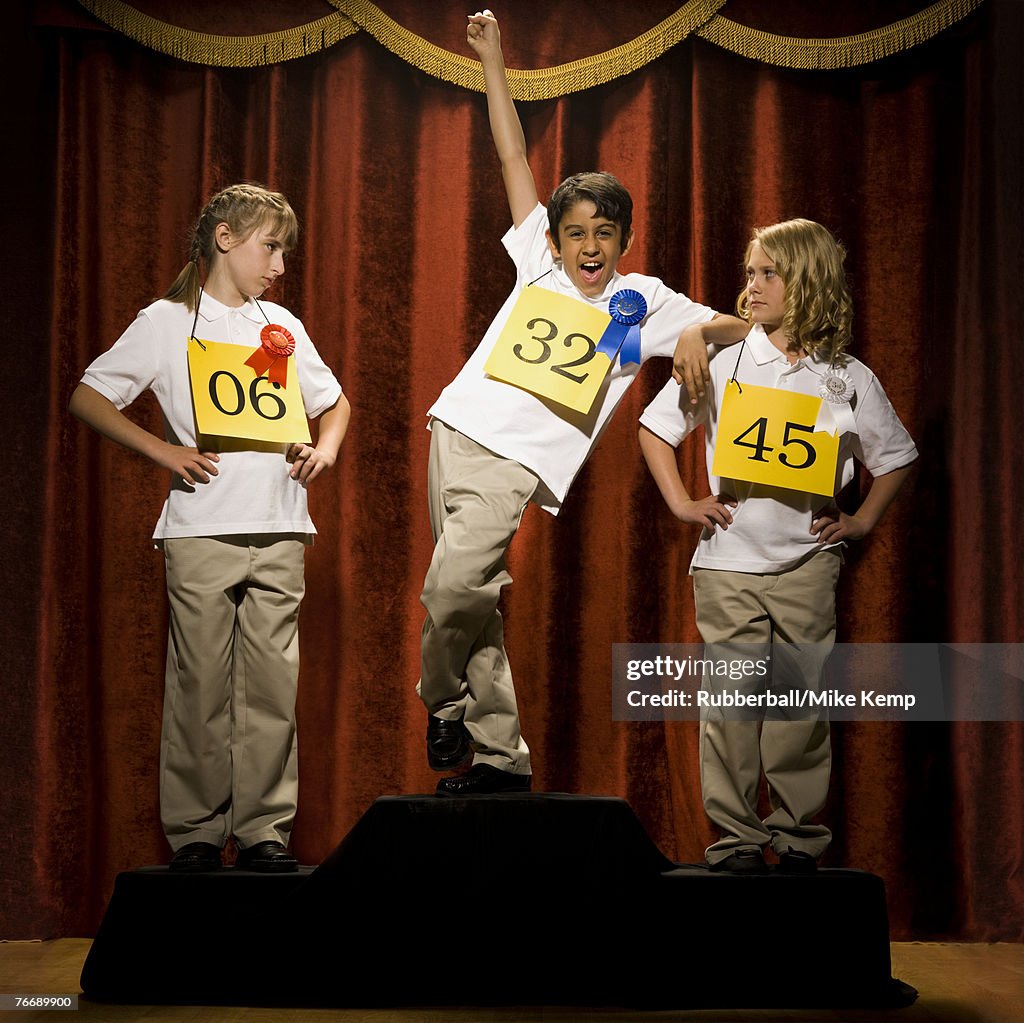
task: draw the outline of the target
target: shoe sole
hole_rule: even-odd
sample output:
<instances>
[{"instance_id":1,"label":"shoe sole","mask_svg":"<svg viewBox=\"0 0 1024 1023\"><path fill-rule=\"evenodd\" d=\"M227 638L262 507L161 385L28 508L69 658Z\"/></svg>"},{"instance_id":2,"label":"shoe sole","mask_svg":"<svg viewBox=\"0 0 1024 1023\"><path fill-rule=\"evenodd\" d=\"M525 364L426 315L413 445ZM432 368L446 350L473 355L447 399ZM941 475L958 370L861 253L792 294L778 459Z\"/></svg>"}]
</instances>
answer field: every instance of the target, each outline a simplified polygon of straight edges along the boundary
<instances>
[{"instance_id":1,"label":"shoe sole","mask_svg":"<svg viewBox=\"0 0 1024 1023\"><path fill-rule=\"evenodd\" d=\"M713 865L709 865L709 871L716 873L722 873L734 875L762 876L769 873L769 868L762 858L749 857L745 862L750 865L733 866L727 866L728 859L719 861ZM739 863L744 864L745 860L741 859Z\"/></svg>"},{"instance_id":2,"label":"shoe sole","mask_svg":"<svg viewBox=\"0 0 1024 1023\"><path fill-rule=\"evenodd\" d=\"M456 769L464 764L472 757L473 753L472 749L467 746L465 753L447 758L442 758L428 754L428 765L432 770L440 772Z\"/></svg>"}]
</instances>

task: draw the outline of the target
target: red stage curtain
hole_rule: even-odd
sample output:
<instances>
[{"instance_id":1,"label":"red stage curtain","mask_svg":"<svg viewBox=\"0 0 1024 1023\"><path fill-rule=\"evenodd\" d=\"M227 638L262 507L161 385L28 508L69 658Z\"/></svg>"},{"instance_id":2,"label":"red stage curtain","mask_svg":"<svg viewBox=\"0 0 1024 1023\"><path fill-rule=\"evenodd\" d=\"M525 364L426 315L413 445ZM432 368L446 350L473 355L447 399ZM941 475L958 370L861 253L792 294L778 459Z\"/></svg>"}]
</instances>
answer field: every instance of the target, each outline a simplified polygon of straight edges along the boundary
<instances>
[{"instance_id":1,"label":"red stage curtain","mask_svg":"<svg viewBox=\"0 0 1024 1023\"><path fill-rule=\"evenodd\" d=\"M168 484L161 470L95 437L65 412L81 371L179 271L195 214L211 191L239 179L260 180L290 195L303 233L276 298L300 316L353 403L353 423L338 466L310 489L319 538L308 556L299 708L301 795L293 848L304 862L319 862L379 794L433 791L423 749L424 712L414 693L422 610L417 599L431 548L425 501L427 407L471 352L514 280L500 240L509 218L481 95L426 77L361 32L312 57L254 70L206 69L154 53L67 8L63 20L50 7L19 48L15 119L21 163L8 196L8 432L12 442L0 618L10 668L3 702L3 938L93 934L118 871L167 859L157 813L157 762L166 617L161 558L148 541ZM823 221L847 244L856 306L855 354L874 368L923 452L915 475L882 527L849 555L840 589L843 642L1019 642L1021 638L1019 408L1024 391L1016 331L1021 255L1021 5L992 0L953 29L906 54L844 72L797 72L761 65L691 37L636 73L584 93L520 106L540 192L581 168L613 169L635 195L637 241L623 268L647 272L723 311L732 309L749 228L798 215ZM536 789L624 796L667 856L697 862L712 836L700 803L695 724L612 723L609 656L612 642L697 641L687 565L697 535L666 513L638 455L636 418L669 373L663 359L645 368L556 520L531 508L513 548L504 613L526 737L535 753ZM837 724L833 792L824 817L837 834L828 862L876 871L888 882L894 936L1021 940L1024 915L1024 729L1015 723ZM534 67L580 56L581 18L590 54L623 42L582 4L550 3L499 9L511 64ZM839 35L880 25L921 5L782 5L785 24L768 23L762 4L729 4L736 21L794 35ZM461 20L445 8L451 35L432 42L467 54ZM421 31L414 0L393 0L387 12ZM681 454L691 480L703 479L703 453L691 444ZM156 403L141 400L131 414L159 432ZM649 5L637 18L642 31L675 5Z\"/></svg>"}]
</instances>

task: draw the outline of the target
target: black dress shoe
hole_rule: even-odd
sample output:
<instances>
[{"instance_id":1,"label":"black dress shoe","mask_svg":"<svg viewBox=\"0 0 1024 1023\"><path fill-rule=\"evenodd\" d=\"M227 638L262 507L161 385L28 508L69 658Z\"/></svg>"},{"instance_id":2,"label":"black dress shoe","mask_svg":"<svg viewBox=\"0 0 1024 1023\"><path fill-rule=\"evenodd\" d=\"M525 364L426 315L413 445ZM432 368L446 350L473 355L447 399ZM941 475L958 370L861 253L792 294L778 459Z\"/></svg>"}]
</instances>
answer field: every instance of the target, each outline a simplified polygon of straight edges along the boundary
<instances>
[{"instance_id":1,"label":"black dress shoe","mask_svg":"<svg viewBox=\"0 0 1024 1023\"><path fill-rule=\"evenodd\" d=\"M725 858L709 865L710 871L752 875L769 873L762 852L759 848L742 848L732 853Z\"/></svg>"},{"instance_id":2,"label":"black dress shoe","mask_svg":"<svg viewBox=\"0 0 1024 1023\"><path fill-rule=\"evenodd\" d=\"M203 872L221 869L221 851L219 847L213 844L204 842L195 842L187 844L176 851L169 865L169 870L177 872Z\"/></svg>"},{"instance_id":3,"label":"black dress shoe","mask_svg":"<svg viewBox=\"0 0 1024 1023\"><path fill-rule=\"evenodd\" d=\"M816 873L817 869L816 859L808 853L790 848L779 855L779 871L786 874L801 875L808 875Z\"/></svg>"},{"instance_id":4,"label":"black dress shoe","mask_svg":"<svg viewBox=\"0 0 1024 1023\"><path fill-rule=\"evenodd\" d=\"M528 792L531 787L531 776L506 772L482 763L473 766L467 773L443 779L437 785L436 794L440 796L459 796L479 794L491 794L509 792Z\"/></svg>"},{"instance_id":5,"label":"black dress shoe","mask_svg":"<svg viewBox=\"0 0 1024 1023\"><path fill-rule=\"evenodd\" d=\"M240 850L236 860L236 867L240 869L271 873L295 872L298 868L298 862L279 841L268 840Z\"/></svg>"},{"instance_id":6,"label":"black dress shoe","mask_svg":"<svg viewBox=\"0 0 1024 1023\"><path fill-rule=\"evenodd\" d=\"M428 765L435 771L445 771L455 769L467 760L471 753L470 735L461 718L447 721L428 713L428 720L426 738Z\"/></svg>"}]
</instances>

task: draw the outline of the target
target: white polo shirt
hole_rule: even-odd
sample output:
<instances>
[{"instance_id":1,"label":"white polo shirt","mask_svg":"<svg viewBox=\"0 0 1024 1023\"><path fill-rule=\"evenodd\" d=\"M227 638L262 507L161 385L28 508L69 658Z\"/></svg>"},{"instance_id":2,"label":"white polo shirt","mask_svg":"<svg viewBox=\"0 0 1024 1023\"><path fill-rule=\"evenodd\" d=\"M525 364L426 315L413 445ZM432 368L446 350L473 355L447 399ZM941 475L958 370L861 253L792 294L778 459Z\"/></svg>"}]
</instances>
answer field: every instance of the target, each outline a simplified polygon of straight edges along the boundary
<instances>
[{"instance_id":1,"label":"white polo shirt","mask_svg":"<svg viewBox=\"0 0 1024 1023\"><path fill-rule=\"evenodd\" d=\"M717 427L726 382L734 375L739 382L817 396L827 364L808 357L793 363L771 343L761 325L755 325L742 345L713 349L710 388L697 406L691 406L685 390L671 379L641 414L640 424L675 447L700 424L705 426L706 465L712 493L733 496L738 502L729 529L704 529L690 567L756 573L781 572L793 567L812 552L841 544L819 544L810 529L813 518L823 509L835 507L834 500L797 491L713 476L712 468ZM839 417L840 433L835 495L854 477L856 458L876 477L909 465L917 456L917 449L874 374L860 361L850 357L842 369L854 383L854 399Z\"/></svg>"},{"instance_id":2,"label":"white polo shirt","mask_svg":"<svg viewBox=\"0 0 1024 1023\"><path fill-rule=\"evenodd\" d=\"M192 488L175 476L154 533L154 539L235 534L317 532L308 514L306 488L290 478L285 456L288 446L226 439L203 441L219 445L218 475ZM123 410L147 389L153 392L163 413L165 437L170 443L193 447L197 445L188 367L187 347L194 316L183 303L160 300L143 309L115 344L88 366L81 380ZM280 305L262 301L267 318L289 330L295 340L295 357L298 381L307 415L314 419L337 402L342 390L333 373L323 362L300 321ZM267 320L252 300L239 308L228 307L203 293L195 333L202 340L236 344L254 351L260 344L260 333Z\"/></svg>"},{"instance_id":3,"label":"white polo shirt","mask_svg":"<svg viewBox=\"0 0 1024 1023\"><path fill-rule=\"evenodd\" d=\"M542 483L533 499L552 514L557 514L568 490L640 368L635 362L623 367L618 357L610 371L608 381L588 415L579 414L515 386L489 377L483 368L523 288L529 283L574 298L606 312L611 295L624 288L642 293L649 309L641 324L641 362L653 356L672 356L682 328L711 319L715 311L671 290L658 279L638 274L615 275L601 295L591 299L581 294L551 256L545 235L548 224L546 208L540 203L518 227L510 229L502 240L517 269L516 285L464 367L427 412L497 454L515 460L536 474Z\"/></svg>"}]
</instances>

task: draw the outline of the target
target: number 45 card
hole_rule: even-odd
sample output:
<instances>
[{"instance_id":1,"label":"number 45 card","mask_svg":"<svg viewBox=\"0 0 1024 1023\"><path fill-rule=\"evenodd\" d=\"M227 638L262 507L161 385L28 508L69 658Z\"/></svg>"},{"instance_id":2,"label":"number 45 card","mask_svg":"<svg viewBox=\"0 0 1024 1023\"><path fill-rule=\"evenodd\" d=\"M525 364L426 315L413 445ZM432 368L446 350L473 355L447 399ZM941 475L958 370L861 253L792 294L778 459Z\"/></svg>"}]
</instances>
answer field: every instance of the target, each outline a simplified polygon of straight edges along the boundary
<instances>
[{"instance_id":1,"label":"number 45 card","mask_svg":"<svg viewBox=\"0 0 1024 1023\"><path fill-rule=\"evenodd\" d=\"M834 495L839 435L815 428L822 402L820 397L771 388L745 384L729 380L720 411L712 471L715 476L769 485L829 497Z\"/></svg>"}]
</instances>

